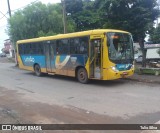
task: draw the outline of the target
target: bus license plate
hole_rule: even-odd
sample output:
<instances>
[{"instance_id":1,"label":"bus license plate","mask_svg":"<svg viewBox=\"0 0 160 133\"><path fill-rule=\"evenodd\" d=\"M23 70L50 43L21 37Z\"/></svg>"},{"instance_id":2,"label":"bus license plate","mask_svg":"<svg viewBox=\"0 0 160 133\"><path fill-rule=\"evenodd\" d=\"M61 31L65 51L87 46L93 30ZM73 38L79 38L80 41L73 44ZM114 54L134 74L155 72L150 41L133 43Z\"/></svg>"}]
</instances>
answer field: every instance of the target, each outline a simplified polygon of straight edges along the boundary
<instances>
[{"instance_id":1,"label":"bus license plate","mask_svg":"<svg viewBox=\"0 0 160 133\"><path fill-rule=\"evenodd\" d=\"M124 77L129 74L128 73L128 72L124 72L120 75L123 77Z\"/></svg>"}]
</instances>

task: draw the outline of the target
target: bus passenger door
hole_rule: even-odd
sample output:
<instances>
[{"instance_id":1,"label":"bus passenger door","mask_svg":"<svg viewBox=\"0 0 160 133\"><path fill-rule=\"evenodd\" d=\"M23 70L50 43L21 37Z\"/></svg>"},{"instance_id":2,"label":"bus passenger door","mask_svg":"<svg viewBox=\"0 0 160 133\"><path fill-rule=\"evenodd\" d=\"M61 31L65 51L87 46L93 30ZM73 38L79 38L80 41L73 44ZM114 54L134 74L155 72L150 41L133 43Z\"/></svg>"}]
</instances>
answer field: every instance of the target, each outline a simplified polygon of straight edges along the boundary
<instances>
[{"instance_id":1,"label":"bus passenger door","mask_svg":"<svg viewBox=\"0 0 160 133\"><path fill-rule=\"evenodd\" d=\"M90 45L90 78L102 79L101 78L102 62L102 39L92 39Z\"/></svg>"},{"instance_id":2,"label":"bus passenger door","mask_svg":"<svg viewBox=\"0 0 160 133\"><path fill-rule=\"evenodd\" d=\"M45 48L46 62L46 68L47 72L54 72L54 67L55 69L54 65L53 61L54 63L54 43L53 43L49 41L46 42L48 43L44 46L47 48Z\"/></svg>"}]
</instances>

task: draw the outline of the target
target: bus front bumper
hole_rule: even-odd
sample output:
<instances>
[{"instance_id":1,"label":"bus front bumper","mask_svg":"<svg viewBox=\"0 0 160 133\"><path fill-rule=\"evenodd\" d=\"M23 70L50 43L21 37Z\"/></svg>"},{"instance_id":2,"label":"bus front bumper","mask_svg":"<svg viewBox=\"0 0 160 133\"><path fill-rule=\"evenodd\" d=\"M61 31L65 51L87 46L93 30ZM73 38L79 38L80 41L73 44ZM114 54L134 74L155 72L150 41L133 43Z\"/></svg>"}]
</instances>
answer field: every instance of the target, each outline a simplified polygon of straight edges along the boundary
<instances>
[{"instance_id":1,"label":"bus front bumper","mask_svg":"<svg viewBox=\"0 0 160 133\"><path fill-rule=\"evenodd\" d=\"M116 71L118 72L111 70L113 69L104 69L103 72L103 80L112 80L116 79L125 78L133 75L134 73L134 69L127 70L123 71Z\"/></svg>"}]
</instances>

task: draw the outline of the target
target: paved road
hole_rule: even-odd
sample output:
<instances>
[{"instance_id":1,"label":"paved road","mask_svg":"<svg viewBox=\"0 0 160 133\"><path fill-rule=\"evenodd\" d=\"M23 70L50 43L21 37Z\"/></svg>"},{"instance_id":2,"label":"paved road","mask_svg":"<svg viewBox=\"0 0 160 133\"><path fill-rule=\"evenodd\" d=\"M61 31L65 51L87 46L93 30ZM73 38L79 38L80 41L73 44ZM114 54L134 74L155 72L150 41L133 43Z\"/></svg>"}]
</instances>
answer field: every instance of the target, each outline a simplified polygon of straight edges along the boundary
<instances>
[{"instance_id":1,"label":"paved road","mask_svg":"<svg viewBox=\"0 0 160 133\"><path fill-rule=\"evenodd\" d=\"M122 123L142 123L157 123L160 119L160 88L159 84L151 84L134 82L125 80L109 81L91 81L90 84L85 85L78 82L73 78L66 77L62 76L54 76L37 77L31 72L19 69L15 67L13 63L7 63L4 61L0 65L0 112L7 112L6 117L2 117L1 122L7 123L9 121L5 118L11 115L15 123L22 122L22 117L24 123L30 122L31 123Z\"/></svg>"}]
</instances>

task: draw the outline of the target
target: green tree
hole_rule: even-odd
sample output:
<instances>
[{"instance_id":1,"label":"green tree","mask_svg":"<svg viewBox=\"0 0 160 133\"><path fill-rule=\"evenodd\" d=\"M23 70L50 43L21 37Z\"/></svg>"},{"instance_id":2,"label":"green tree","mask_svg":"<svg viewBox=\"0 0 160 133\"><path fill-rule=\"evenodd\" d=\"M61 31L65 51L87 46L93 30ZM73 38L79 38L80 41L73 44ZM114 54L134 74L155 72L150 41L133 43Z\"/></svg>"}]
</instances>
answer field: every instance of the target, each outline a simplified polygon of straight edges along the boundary
<instances>
[{"instance_id":1,"label":"green tree","mask_svg":"<svg viewBox=\"0 0 160 133\"><path fill-rule=\"evenodd\" d=\"M97 9L94 8L94 1L92 0L65 0L66 4L66 8L67 14L68 14L70 15L66 17L68 18L69 16L73 21L75 25L76 29L74 30L78 31L82 31L87 30L100 28L102 27L101 24L101 20L103 19L101 19Z\"/></svg>"},{"instance_id":2,"label":"green tree","mask_svg":"<svg viewBox=\"0 0 160 133\"><path fill-rule=\"evenodd\" d=\"M82 0L65 0L66 7L66 11L71 14L75 14L83 10L83 4Z\"/></svg>"},{"instance_id":3,"label":"green tree","mask_svg":"<svg viewBox=\"0 0 160 133\"><path fill-rule=\"evenodd\" d=\"M46 5L41 3L42 2L38 2L30 5L23 9L16 12L12 16L8 21L8 25L7 32L10 37L14 43L14 45L17 40L33 38L44 36L53 35L63 33L62 13L62 6L59 4L50 4ZM74 30L74 25L72 21L69 21L69 27L68 31L71 32L75 31Z\"/></svg>"},{"instance_id":4,"label":"green tree","mask_svg":"<svg viewBox=\"0 0 160 133\"><path fill-rule=\"evenodd\" d=\"M159 25L155 28L153 27L151 32L150 30L150 38L151 42L155 43L156 44L160 44L160 24L157 24ZM160 57L160 47L157 51L157 52L159 55Z\"/></svg>"},{"instance_id":5,"label":"green tree","mask_svg":"<svg viewBox=\"0 0 160 133\"><path fill-rule=\"evenodd\" d=\"M160 24L155 28L153 28L151 33L150 34L150 40L154 43L160 43Z\"/></svg>"},{"instance_id":6,"label":"green tree","mask_svg":"<svg viewBox=\"0 0 160 133\"><path fill-rule=\"evenodd\" d=\"M132 33L134 40L134 41L139 42L141 49L143 52L143 66L145 66L146 52L146 51L144 48L144 39L146 35L146 33L149 29L150 24L151 25L153 26L154 20L158 17L158 13L159 13L157 8L157 1L155 0L111 0L107 0L103 1L99 0L95 0L95 7L99 8L103 13L103 17L106 22L104 25L104 28L112 28L117 29L126 30Z\"/></svg>"}]
</instances>

